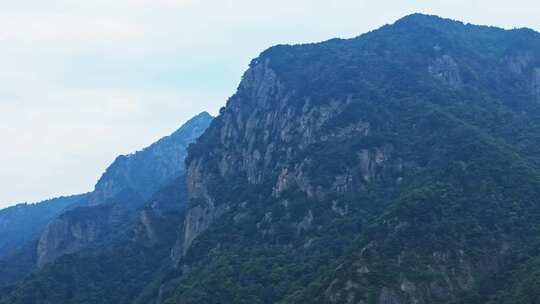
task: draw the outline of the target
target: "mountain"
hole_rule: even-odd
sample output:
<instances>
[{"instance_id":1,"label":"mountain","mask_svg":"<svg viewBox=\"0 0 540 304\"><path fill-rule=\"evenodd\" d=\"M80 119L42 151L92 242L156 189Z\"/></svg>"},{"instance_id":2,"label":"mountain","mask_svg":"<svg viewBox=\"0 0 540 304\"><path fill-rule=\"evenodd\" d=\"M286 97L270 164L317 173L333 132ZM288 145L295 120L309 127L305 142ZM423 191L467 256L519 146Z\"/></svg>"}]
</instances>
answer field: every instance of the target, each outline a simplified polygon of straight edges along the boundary
<instances>
[{"instance_id":1,"label":"mountain","mask_svg":"<svg viewBox=\"0 0 540 304\"><path fill-rule=\"evenodd\" d=\"M540 101L538 88L540 73L540 34L528 29L505 30L493 27L477 26L431 16L415 14L356 38L347 40L335 39L316 44L272 47L252 62L237 91L208 130L190 150L186 161L189 202L182 236L177 245L179 267L163 303L473 303L500 302L505 292L512 296L516 288L524 299L538 291L538 281L525 265L538 254L540 172L538 168Z\"/></svg>"},{"instance_id":2,"label":"mountain","mask_svg":"<svg viewBox=\"0 0 540 304\"><path fill-rule=\"evenodd\" d=\"M153 211L175 211L181 209L186 199L182 198L185 192L184 187L180 186L170 189L172 183L181 185L184 178L184 159L187 153L187 148L206 128L213 119L206 111L191 119L169 136L165 137L148 147L133 154L118 157L107 169L96 185L95 190L87 194L55 199L36 204L21 204L0 211L0 253L7 252L0 259L0 275L0 286L24 277L36 266L41 267L68 253L74 253L92 244L102 241L109 241L117 236L114 231L121 233L137 219L139 211L147 200L153 199ZM181 199L170 202L167 198L170 193ZM155 197L159 191L164 197Z\"/></svg>"},{"instance_id":3,"label":"mountain","mask_svg":"<svg viewBox=\"0 0 540 304\"><path fill-rule=\"evenodd\" d=\"M162 303L375 303L379 304L438 303L537 303L540 292L540 166L540 34L529 29L504 30L499 28L473 25L416 13L353 39L333 39L322 43L274 46L252 61L237 90L200 138L188 148L185 177L172 181L150 198L135 219L106 239L51 262L29 278L1 291L0 303ZM169 206L186 198L187 205L176 213L153 210L153 206ZM141 189L131 188L129 192L141 196ZM115 202L97 206L114 208ZM176 186L187 189L183 196Z\"/></svg>"}]
</instances>

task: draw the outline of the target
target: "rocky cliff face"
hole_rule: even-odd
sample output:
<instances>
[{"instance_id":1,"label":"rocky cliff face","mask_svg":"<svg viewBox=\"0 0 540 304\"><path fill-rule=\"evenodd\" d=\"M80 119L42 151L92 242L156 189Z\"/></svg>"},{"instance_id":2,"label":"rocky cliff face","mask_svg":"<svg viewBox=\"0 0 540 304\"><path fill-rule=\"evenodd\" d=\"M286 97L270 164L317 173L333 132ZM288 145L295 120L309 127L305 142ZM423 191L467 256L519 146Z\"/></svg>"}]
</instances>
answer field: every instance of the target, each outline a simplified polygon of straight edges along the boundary
<instances>
[{"instance_id":1,"label":"rocky cliff face","mask_svg":"<svg viewBox=\"0 0 540 304\"><path fill-rule=\"evenodd\" d=\"M49 221L63 212L64 210L85 204L87 198L87 194L57 198L33 204L20 204L1 210L0 211L0 260L5 259L14 254L20 249L27 246L29 242L34 241Z\"/></svg>"},{"instance_id":2,"label":"rocky cliff face","mask_svg":"<svg viewBox=\"0 0 540 304\"><path fill-rule=\"evenodd\" d=\"M533 74L533 82L532 80L533 93L538 101L540 101L540 68L535 68Z\"/></svg>"},{"instance_id":3,"label":"rocky cliff face","mask_svg":"<svg viewBox=\"0 0 540 304\"><path fill-rule=\"evenodd\" d=\"M391 145L355 150L356 163L345 172L324 177L332 182L324 186L312 182L309 170L316 166L317 160L308 155L308 146L346 140L352 137L358 138L370 136L371 126L369 122L360 120L343 128L328 130L325 125L342 114L352 102L351 96L344 96L323 104L314 104L309 98L297 99L286 88L270 66L268 59L261 59L253 62L252 66L244 76L237 93L233 96L209 133L216 136L211 158L206 154L192 156L188 162L188 192L192 202L196 202L188 211L185 227L184 250L187 250L194 239L211 225L213 221L229 208L230 201L220 201L220 197L212 193L213 185L239 178L250 185L271 184L273 197L280 199L282 193L288 190L297 188L304 193L309 199L324 200L328 194L358 191L384 172L398 172L402 169L401 160L394 157Z\"/></svg>"},{"instance_id":4,"label":"rocky cliff face","mask_svg":"<svg viewBox=\"0 0 540 304\"><path fill-rule=\"evenodd\" d=\"M117 205L106 205L108 206L83 207L67 212L63 214L49 223L42 234L38 242L37 249L37 264L40 268L61 256L77 252L86 246L104 240L112 235L130 222L129 218L130 214L127 208Z\"/></svg>"},{"instance_id":5,"label":"rocky cliff face","mask_svg":"<svg viewBox=\"0 0 540 304\"><path fill-rule=\"evenodd\" d=\"M211 139L205 138L201 140L215 140L215 146L211 157L207 154L192 156L188 163L188 191L190 200L195 203L189 209L185 220L183 247L185 252L194 239L203 232L224 212L230 208L231 201L223 201L215 192L214 185L238 178L249 184L258 185L270 180L273 184L274 196L279 197L282 192L297 185L312 198L331 190L318 188L311 184L303 170L310 160L306 159L291 163L296 156L310 144L333 137L343 137L347 134L327 134L322 140L318 133L323 125L346 108L349 99L336 100L324 105L312 105L309 100L294 100L279 79L267 60L254 62L244 76L237 93L230 100L210 133L217 136ZM368 178L372 177L373 164L367 149L364 156L358 156L363 159L364 175ZM369 134L369 124L361 122L344 132Z\"/></svg>"}]
</instances>

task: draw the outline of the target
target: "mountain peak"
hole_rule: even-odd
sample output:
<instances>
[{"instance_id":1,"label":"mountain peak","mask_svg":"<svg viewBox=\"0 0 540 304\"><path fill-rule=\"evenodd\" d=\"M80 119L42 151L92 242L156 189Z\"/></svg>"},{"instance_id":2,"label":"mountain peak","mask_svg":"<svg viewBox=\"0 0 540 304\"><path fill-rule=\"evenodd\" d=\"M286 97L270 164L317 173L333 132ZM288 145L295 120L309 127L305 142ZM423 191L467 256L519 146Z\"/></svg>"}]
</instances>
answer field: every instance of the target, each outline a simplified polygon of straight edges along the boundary
<instances>
[{"instance_id":1,"label":"mountain peak","mask_svg":"<svg viewBox=\"0 0 540 304\"><path fill-rule=\"evenodd\" d=\"M447 18L444 18L436 15L432 15L420 13L414 13L401 18L392 25L397 26L404 26L408 28L411 26L418 27L423 27L441 29L451 29L466 26L463 22Z\"/></svg>"},{"instance_id":2,"label":"mountain peak","mask_svg":"<svg viewBox=\"0 0 540 304\"><path fill-rule=\"evenodd\" d=\"M471 27L487 29L498 31L506 31L502 27L483 25L477 24L467 23L449 18L440 17L440 16L421 13L414 13L403 17L397 20L393 25L398 27L403 26L410 30L410 26L418 27L431 28L441 30L455 30L460 28ZM511 31L518 31L529 32L533 33L538 34L537 32L529 28L515 28Z\"/></svg>"},{"instance_id":3,"label":"mountain peak","mask_svg":"<svg viewBox=\"0 0 540 304\"><path fill-rule=\"evenodd\" d=\"M186 132L191 133L191 130L196 129L197 133L200 135L200 128L205 129L213 119L214 117L209 114L208 112L204 111L196 115L184 123L181 127L171 134L172 137L180 136Z\"/></svg>"},{"instance_id":4,"label":"mountain peak","mask_svg":"<svg viewBox=\"0 0 540 304\"><path fill-rule=\"evenodd\" d=\"M214 118L213 116L206 111L204 111L196 115L187 121L185 124L186 125L190 124L192 122L201 120L205 120L205 121L210 119L210 120Z\"/></svg>"},{"instance_id":5,"label":"mountain peak","mask_svg":"<svg viewBox=\"0 0 540 304\"><path fill-rule=\"evenodd\" d=\"M449 22L458 23L462 24L462 22L453 20L448 18L445 18L435 15L420 13L413 13L408 15L407 15L399 19L397 22Z\"/></svg>"}]
</instances>

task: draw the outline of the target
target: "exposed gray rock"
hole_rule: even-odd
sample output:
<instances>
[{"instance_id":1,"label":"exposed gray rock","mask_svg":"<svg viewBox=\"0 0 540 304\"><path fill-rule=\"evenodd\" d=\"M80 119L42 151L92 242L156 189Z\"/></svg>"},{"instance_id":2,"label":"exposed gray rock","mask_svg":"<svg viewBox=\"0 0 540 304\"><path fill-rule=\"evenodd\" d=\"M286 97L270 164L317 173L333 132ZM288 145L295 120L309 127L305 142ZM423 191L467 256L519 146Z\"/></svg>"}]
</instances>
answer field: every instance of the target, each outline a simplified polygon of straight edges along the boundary
<instances>
[{"instance_id":1,"label":"exposed gray rock","mask_svg":"<svg viewBox=\"0 0 540 304\"><path fill-rule=\"evenodd\" d=\"M533 72L533 76L532 83L533 93L536 99L536 101L539 101L540 103L540 68L535 68Z\"/></svg>"},{"instance_id":2,"label":"exposed gray rock","mask_svg":"<svg viewBox=\"0 0 540 304\"><path fill-rule=\"evenodd\" d=\"M311 229L312 227L314 216L313 217L313 212L310 210L309 210L305 217L302 220L302 221L297 224L296 227L297 234L299 234L303 231L307 231Z\"/></svg>"},{"instance_id":3,"label":"exposed gray rock","mask_svg":"<svg viewBox=\"0 0 540 304\"><path fill-rule=\"evenodd\" d=\"M223 205L216 208L215 206L198 206L191 208L185 219L185 226L183 250L185 255L187 250L196 237L208 228L215 219L222 215L226 208Z\"/></svg>"},{"instance_id":4,"label":"exposed gray rock","mask_svg":"<svg viewBox=\"0 0 540 304\"><path fill-rule=\"evenodd\" d=\"M428 68L430 74L434 77L440 80L450 86L457 89L463 85L463 82L460 73L458 64L455 61L450 55L443 55L435 60Z\"/></svg>"},{"instance_id":5,"label":"exposed gray rock","mask_svg":"<svg viewBox=\"0 0 540 304\"><path fill-rule=\"evenodd\" d=\"M506 63L508 68L513 74L520 75L529 68L531 64L534 60L534 55L529 52L525 52L515 55L516 56L511 56L506 58Z\"/></svg>"},{"instance_id":6,"label":"exposed gray rock","mask_svg":"<svg viewBox=\"0 0 540 304\"><path fill-rule=\"evenodd\" d=\"M145 238L149 240L150 243L157 243L159 237L154 227L155 227L152 216L151 211L147 210L143 210L140 214L139 219L139 221L144 229L144 234Z\"/></svg>"},{"instance_id":7,"label":"exposed gray rock","mask_svg":"<svg viewBox=\"0 0 540 304\"><path fill-rule=\"evenodd\" d=\"M88 245L104 239L126 222L128 214L127 210L119 206L110 206L106 207L88 207L76 209L68 212L50 222L45 229L38 242L37 251L37 264L40 268L61 256L76 252Z\"/></svg>"},{"instance_id":8,"label":"exposed gray rock","mask_svg":"<svg viewBox=\"0 0 540 304\"><path fill-rule=\"evenodd\" d=\"M405 303L398 294L394 291L386 287L383 287L379 295L377 304L398 304Z\"/></svg>"},{"instance_id":9,"label":"exposed gray rock","mask_svg":"<svg viewBox=\"0 0 540 304\"><path fill-rule=\"evenodd\" d=\"M463 250L457 250L453 252L434 252L429 260L424 259L422 265L427 271L425 277L430 280L413 280L407 277L411 270L403 270L398 276L397 284L383 286L378 293L377 303L416 303L420 304L444 302L453 299L457 295L473 288L475 281L475 275L480 275L481 270L465 258L466 256ZM345 280L335 279L326 290L326 296L331 302L335 303L347 293L363 295L361 291L367 292L362 284L349 284L351 278ZM354 263L355 275L351 280L355 282L366 282L371 272L368 260L363 260L362 256L374 256L378 255L376 243L371 243L360 251L360 259ZM395 270L407 266L402 264L402 260L415 258L402 251L396 258ZM335 271L347 270L349 265L340 265ZM405 230L407 225L399 224L402 228L394 230L396 231Z\"/></svg>"},{"instance_id":10,"label":"exposed gray rock","mask_svg":"<svg viewBox=\"0 0 540 304\"><path fill-rule=\"evenodd\" d=\"M192 202L196 201L197 205L193 205L187 210L184 226L184 232L183 239L179 241L181 244L181 251L183 255L185 253L195 238L208 228L217 216L223 212L217 210L214 199L209 195L204 181L212 178L203 174L202 165L201 161L191 162L188 168L187 175L187 186L189 198Z\"/></svg>"},{"instance_id":11,"label":"exposed gray rock","mask_svg":"<svg viewBox=\"0 0 540 304\"><path fill-rule=\"evenodd\" d=\"M32 204L20 204L0 210L0 260L8 257L37 239L42 231L50 220L59 215L66 210L72 208L85 204L88 194L82 194L66 197L60 197Z\"/></svg>"},{"instance_id":12,"label":"exposed gray rock","mask_svg":"<svg viewBox=\"0 0 540 304\"><path fill-rule=\"evenodd\" d=\"M174 252L187 252L193 241L230 207L230 202L222 201L222 197L212 192L215 185L243 175L248 184L257 185L266 180L275 180L272 196L277 199L287 190L298 189L310 199L321 201L328 195L337 192L343 194L348 192L363 191L365 184L375 179L386 170L402 170L401 159L394 157L393 148L389 145L358 151L358 161L355 166L333 177L335 181L329 186L322 186L313 182L310 178L309 171L316 162L310 158L298 158L297 155L314 143L332 140L336 141L368 136L371 129L370 123L356 121L352 124L330 129L324 125L343 112L353 100L352 96L323 103L314 103L309 100L292 100L291 93L282 83L266 59L253 63L251 68L245 73L237 93L229 100L227 106L221 113L209 133L218 134L219 142L207 143L212 146L212 156L203 153L193 155L187 162L187 181L189 197L189 204L184 225L184 236ZM272 233L270 228L263 233Z\"/></svg>"}]
</instances>

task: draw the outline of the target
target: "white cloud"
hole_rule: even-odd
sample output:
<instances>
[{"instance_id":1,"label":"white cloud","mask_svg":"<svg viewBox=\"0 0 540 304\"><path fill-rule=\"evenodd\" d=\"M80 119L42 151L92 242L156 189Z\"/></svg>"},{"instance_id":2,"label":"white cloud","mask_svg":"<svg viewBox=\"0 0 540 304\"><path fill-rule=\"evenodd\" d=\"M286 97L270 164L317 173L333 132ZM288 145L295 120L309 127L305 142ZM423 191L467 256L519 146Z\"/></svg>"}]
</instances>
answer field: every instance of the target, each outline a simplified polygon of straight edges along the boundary
<instances>
[{"instance_id":1,"label":"white cloud","mask_svg":"<svg viewBox=\"0 0 540 304\"><path fill-rule=\"evenodd\" d=\"M431 13L475 23L512 27L526 26L540 29L539 4L530 0L502 1L472 0L405 1L327 0L268 1L246 0L22 0L13 1L0 0L0 169L0 204L27 200L33 201L62 194L88 191L115 155L139 149L175 129L190 116L205 109L215 112L235 90L241 75L251 59L267 47L279 43L296 43L318 41L336 37L352 37L414 12Z\"/></svg>"}]
</instances>

